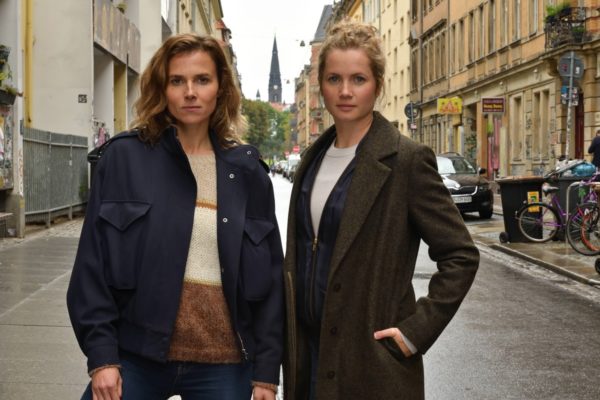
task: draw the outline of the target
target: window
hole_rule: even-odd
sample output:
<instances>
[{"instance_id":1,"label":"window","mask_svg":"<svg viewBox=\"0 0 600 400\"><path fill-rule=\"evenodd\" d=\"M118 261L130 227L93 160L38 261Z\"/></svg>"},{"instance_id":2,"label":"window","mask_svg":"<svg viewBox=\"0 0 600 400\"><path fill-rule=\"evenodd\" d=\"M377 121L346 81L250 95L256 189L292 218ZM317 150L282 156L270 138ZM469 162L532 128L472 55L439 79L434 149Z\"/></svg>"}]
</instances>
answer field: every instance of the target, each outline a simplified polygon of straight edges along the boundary
<instances>
[{"instance_id":1,"label":"window","mask_svg":"<svg viewBox=\"0 0 600 400\"><path fill-rule=\"evenodd\" d=\"M480 35L478 35L478 56L479 58L483 57L485 53L484 48L485 42L484 38L486 30L485 28L484 7L483 5L480 5L478 14L479 20L479 29Z\"/></svg>"},{"instance_id":2,"label":"window","mask_svg":"<svg viewBox=\"0 0 600 400\"><path fill-rule=\"evenodd\" d=\"M469 25L468 30L469 28L468 35L469 35L468 40L468 59L469 63L473 62L475 54L474 55L475 49L475 28L474 13L470 11L469 16Z\"/></svg>"},{"instance_id":3,"label":"window","mask_svg":"<svg viewBox=\"0 0 600 400\"><path fill-rule=\"evenodd\" d=\"M416 48L412 50L411 57L411 65L410 69L411 85L410 84L411 91L417 89L418 79L417 71L419 70L418 55L419 48Z\"/></svg>"},{"instance_id":4,"label":"window","mask_svg":"<svg viewBox=\"0 0 600 400\"><path fill-rule=\"evenodd\" d=\"M435 62L435 45L433 40L430 40L428 54L429 52L429 58L430 68L428 68L429 72L429 82L432 82L435 78L435 70L433 66Z\"/></svg>"},{"instance_id":5,"label":"window","mask_svg":"<svg viewBox=\"0 0 600 400\"><path fill-rule=\"evenodd\" d=\"M405 38L404 31L404 18L401 18L400 21L400 30L399 28L400 36L400 41L403 42Z\"/></svg>"},{"instance_id":6,"label":"window","mask_svg":"<svg viewBox=\"0 0 600 400\"><path fill-rule=\"evenodd\" d=\"M496 24L496 7L495 0L489 0L488 16L488 51L491 52L495 50L495 46Z\"/></svg>"},{"instance_id":7,"label":"window","mask_svg":"<svg viewBox=\"0 0 600 400\"><path fill-rule=\"evenodd\" d=\"M439 61L440 67L441 77L445 77L446 75L446 65L447 61L446 48L446 36L445 32L441 32L440 47L440 57Z\"/></svg>"},{"instance_id":8,"label":"window","mask_svg":"<svg viewBox=\"0 0 600 400\"><path fill-rule=\"evenodd\" d=\"M459 23L458 39L457 43L458 49L458 53L459 67L461 70L464 65L464 56L465 36L465 32L464 19L461 19Z\"/></svg>"},{"instance_id":9,"label":"window","mask_svg":"<svg viewBox=\"0 0 600 400\"><path fill-rule=\"evenodd\" d=\"M539 12L538 8L539 8L538 0L530 0L529 21L530 30L530 34L535 34L538 30L538 16Z\"/></svg>"},{"instance_id":10,"label":"window","mask_svg":"<svg viewBox=\"0 0 600 400\"><path fill-rule=\"evenodd\" d=\"M450 74L454 73L455 67L455 52L454 50L456 46L456 23L451 26L450 32L449 51L448 55L449 61L449 72Z\"/></svg>"},{"instance_id":11,"label":"window","mask_svg":"<svg viewBox=\"0 0 600 400\"><path fill-rule=\"evenodd\" d=\"M394 22L396 22L398 18L398 8L397 6L398 0L394 0L393 7Z\"/></svg>"},{"instance_id":12,"label":"window","mask_svg":"<svg viewBox=\"0 0 600 400\"><path fill-rule=\"evenodd\" d=\"M412 0L411 7L411 11L410 9L411 14L411 18L413 22L417 20L418 16L418 9L419 11L418 4L418 0Z\"/></svg>"},{"instance_id":13,"label":"window","mask_svg":"<svg viewBox=\"0 0 600 400\"><path fill-rule=\"evenodd\" d=\"M518 40L521 36L520 32L521 18L521 1L519 0L513 0L513 27L512 31L513 37L512 36L513 41Z\"/></svg>"},{"instance_id":14,"label":"window","mask_svg":"<svg viewBox=\"0 0 600 400\"><path fill-rule=\"evenodd\" d=\"M500 41L502 46L506 46L507 44L508 21L508 6L507 1L509 0L502 0L501 9L502 29L500 29Z\"/></svg>"}]
</instances>

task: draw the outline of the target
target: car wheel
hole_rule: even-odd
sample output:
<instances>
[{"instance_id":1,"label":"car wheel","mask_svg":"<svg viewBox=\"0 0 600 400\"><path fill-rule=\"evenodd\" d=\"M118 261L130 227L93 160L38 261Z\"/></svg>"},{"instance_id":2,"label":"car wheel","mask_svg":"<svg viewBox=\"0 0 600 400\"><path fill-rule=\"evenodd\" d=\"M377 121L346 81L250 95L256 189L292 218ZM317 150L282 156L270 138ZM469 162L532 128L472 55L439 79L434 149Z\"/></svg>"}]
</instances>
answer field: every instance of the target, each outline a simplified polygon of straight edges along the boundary
<instances>
[{"instance_id":1,"label":"car wheel","mask_svg":"<svg viewBox=\"0 0 600 400\"><path fill-rule=\"evenodd\" d=\"M489 219L492 217L493 213L493 209L487 209L483 210L479 210L479 213L480 219Z\"/></svg>"}]
</instances>

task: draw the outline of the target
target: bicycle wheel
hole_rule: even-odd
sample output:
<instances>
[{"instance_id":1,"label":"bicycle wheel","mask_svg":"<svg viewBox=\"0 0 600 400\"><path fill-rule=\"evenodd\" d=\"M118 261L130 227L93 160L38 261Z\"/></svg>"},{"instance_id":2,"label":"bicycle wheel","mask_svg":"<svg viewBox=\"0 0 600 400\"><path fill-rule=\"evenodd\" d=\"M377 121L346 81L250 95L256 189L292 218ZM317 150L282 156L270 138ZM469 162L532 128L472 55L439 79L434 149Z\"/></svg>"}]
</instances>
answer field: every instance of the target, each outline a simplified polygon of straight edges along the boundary
<instances>
[{"instance_id":1,"label":"bicycle wheel","mask_svg":"<svg viewBox=\"0 0 600 400\"><path fill-rule=\"evenodd\" d=\"M585 203L578 206L569 217L566 227L566 234L568 242L574 250L581 254L589 256L600 254L600 238L598 228L598 220L600 217L600 209L596 203Z\"/></svg>"},{"instance_id":2,"label":"bicycle wheel","mask_svg":"<svg viewBox=\"0 0 600 400\"><path fill-rule=\"evenodd\" d=\"M554 238L561 227L561 221L555 209L544 203L531 203L524 206L517 212L516 216L519 229L526 238L531 241L541 243L546 242Z\"/></svg>"},{"instance_id":3,"label":"bicycle wheel","mask_svg":"<svg viewBox=\"0 0 600 400\"><path fill-rule=\"evenodd\" d=\"M595 255L600 254L600 226L599 222L600 218L600 210L598 207L594 207L591 211L584 215L581 226L581 239L587 248L592 252L591 255Z\"/></svg>"}]
</instances>

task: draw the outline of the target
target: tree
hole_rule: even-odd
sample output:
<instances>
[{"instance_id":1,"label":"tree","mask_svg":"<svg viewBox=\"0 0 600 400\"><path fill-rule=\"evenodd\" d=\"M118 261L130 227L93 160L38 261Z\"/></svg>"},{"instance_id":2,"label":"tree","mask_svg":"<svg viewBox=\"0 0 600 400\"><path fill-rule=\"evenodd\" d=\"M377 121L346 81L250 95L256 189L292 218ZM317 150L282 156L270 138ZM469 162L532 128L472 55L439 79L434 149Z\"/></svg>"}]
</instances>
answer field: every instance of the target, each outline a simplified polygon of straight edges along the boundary
<instances>
[{"instance_id":1,"label":"tree","mask_svg":"<svg viewBox=\"0 0 600 400\"><path fill-rule=\"evenodd\" d=\"M244 99L242 105L242 112L246 118L248 125L248 129L246 134L244 140L258 148L265 159L282 158L286 143L289 142L290 130L290 121L291 115L289 111L280 112L273 108L269 103L256 100L250 100Z\"/></svg>"}]
</instances>

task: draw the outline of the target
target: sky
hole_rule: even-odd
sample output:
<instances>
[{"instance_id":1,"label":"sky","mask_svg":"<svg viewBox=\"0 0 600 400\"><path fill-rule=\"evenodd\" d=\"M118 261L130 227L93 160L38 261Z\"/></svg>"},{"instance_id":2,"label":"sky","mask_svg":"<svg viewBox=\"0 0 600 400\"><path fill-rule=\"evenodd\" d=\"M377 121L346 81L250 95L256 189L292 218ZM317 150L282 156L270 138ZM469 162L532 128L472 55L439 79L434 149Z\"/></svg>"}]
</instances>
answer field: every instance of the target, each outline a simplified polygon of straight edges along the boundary
<instances>
[{"instance_id":1,"label":"sky","mask_svg":"<svg viewBox=\"0 0 600 400\"><path fill-rule=\"evenodd\" d=\"M314 37L324 5L333 4L333 0L259 0L255 1L239 0L221 0L225 24L232 32L232 45L237 58L237 67L242 79L242 90L246 98L254 100L259 89L262 101L268 100L268 86L273 40L276 35L283 91L282 95L284 102L288 104L294 102L294 78L299 75L304 65L310 63L310 42ZM305 41L305 47L300 46L301 41Z\"/></svg>"}]
</instances>

